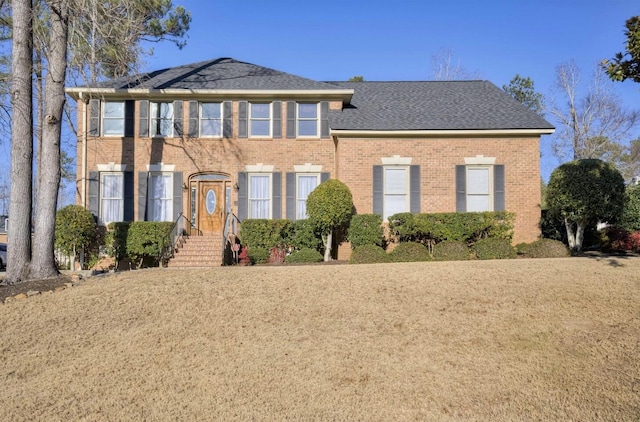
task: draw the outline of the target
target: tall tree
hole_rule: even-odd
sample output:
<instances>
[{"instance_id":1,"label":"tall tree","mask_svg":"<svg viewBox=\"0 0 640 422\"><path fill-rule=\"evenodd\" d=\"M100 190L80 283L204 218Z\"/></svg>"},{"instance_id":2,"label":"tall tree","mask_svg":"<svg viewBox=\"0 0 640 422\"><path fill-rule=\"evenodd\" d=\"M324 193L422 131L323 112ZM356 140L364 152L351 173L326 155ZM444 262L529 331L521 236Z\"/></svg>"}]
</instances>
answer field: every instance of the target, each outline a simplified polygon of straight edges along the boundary
<instances>
[{"instance_id":1,"label":"tall tree","mask_svg":"<svg viewBox=\"0 0 640 422\"><path fill-rule=\"evenodd\" d=\"M535 91L534 82L528 77L523 77L518 74L516 74L514 78L510 81L508 85L503 85L503 90L516 100L524 105L532 111L543 117L544 115L544 99L543 95Z\"/></svg>"},{"instance_id":2,"label":"tall tree","mask_svg":"<svg viewBox=\"0 0 640 422\"><path fill-rule=\"evenodd\" d=\"M552 103L551 114L556 117L559 124L555 139L554 154L561 159L599 158L617 163L628 147L628 137L631 131L640 121L640 112L624 108L620 99L613 91L611 84L606 81L601 71L596 70L592 79L585 90L581 80L581 71L573 60L556 67L556 87L559 95Z\"/></svg>"},{"instance_id":3,"label":"tall tree","mask_svg":"<svg viewBox=\"0 0 640 422\"><path fill-rule=\"evenodd\" d=\"M6 283L15 283L29 277L29 267L31 259L31 235L32 189L33 132L32 119L32 83L31 78L33 66L32 53L32 7L31 0L13 0L12 5L13 24L11 97L12 101L11 183L10 194L10 220L8 236L11 242L11 246L8 251Z\"/></svg>"},{"instance_id":4,"label":"tall tree","mask_svg":"<svg viewBox=\"0 0 640 422\"><path fill-rule=\"evenodd\" d=\"M461 60L455 58L454 53L452 49L440 49L439 51L432 55L432 70L434 80L443 81L456 80L479 79L479 72L476 71L472 72L466 69L462 64Z\"/></svg>"},{"instance_id":5,"label":"tall tree","mask_svg":"<svg viewBox=\"0 0 640 422\"><path fill-rule=\"evenodd\" d=\"M617 53L613 59L609 60L604 60L602 64L606 72L611 79L615 81L623 81L627 79L631 79L635 82L640 82L640 16L634 16L626 21L626 29L625 34L627 38L626 45L626 51Z\"/></svg>"}]
</instances>

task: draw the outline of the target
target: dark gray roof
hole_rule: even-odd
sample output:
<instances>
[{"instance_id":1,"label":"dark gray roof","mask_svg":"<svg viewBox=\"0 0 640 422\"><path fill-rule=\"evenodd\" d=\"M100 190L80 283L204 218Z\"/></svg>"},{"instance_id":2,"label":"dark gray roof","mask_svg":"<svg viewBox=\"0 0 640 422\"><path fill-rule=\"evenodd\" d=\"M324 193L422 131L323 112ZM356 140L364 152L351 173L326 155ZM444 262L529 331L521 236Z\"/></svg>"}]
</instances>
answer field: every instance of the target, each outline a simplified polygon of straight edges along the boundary
<instances>
[{"instance_id":1,"label":"dark gray roof","mask_svg":"<svg viewBox=\"0 0 640 422\"><path fill-rule=\"evenodd\" d=\"M329 117L330 127L334 130L476 130L503 129L554 129L551 124L515 100L495 85L487 81L432 81L428 82L332 82L332 85L355 90L350 106L345 107L342 111L332 111Z\"/></svg>"},{"instance_id":2,"label":"dark gray roof","mask_svg":"<svg viewBox=\"0 0 640 422\"><path fill-rule=\"evenodd\" d=\"M125 89L148 89L152 90L171 89L230 90L335 90L337 86L327 83L319 82L264 67L227 58L206 61L159 70L133 77L117 79L100 83L97 87L102 88Z\"/></svg>"}]
</instances>

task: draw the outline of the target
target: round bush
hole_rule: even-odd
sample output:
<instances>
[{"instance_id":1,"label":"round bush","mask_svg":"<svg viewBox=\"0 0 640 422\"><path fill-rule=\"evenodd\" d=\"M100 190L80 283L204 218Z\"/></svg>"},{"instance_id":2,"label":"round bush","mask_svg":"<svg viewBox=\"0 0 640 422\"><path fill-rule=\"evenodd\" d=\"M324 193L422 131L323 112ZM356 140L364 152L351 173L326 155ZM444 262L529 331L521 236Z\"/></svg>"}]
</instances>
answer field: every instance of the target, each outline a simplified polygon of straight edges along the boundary
<instances>
[{"instance_id":1,"label":"round bush","mask_svg":"<svg viewBox=\"0 0 640 422\"><path fill-rule=\"evenodd\" d=\"M386 263L391 261L389 255L381 247L374 245L363 245L358 247L353 250L350 258L349 263L354 264L379 263Z\"/></svg>"},{"instance_id":2,"label":"round bush","mask_svg":"<svg viewBox=\"0 0 640 422\"><path fill-rule=\"evenodd\" d=\"M428 261L432 259L427 248L422 244L415 242L401 242L394 248L390 254L389 254L393 262L407 262Z\"/></svg>"},{"instance_id":3,"label":"round bush","mask_svg":"<svg viewBox=\"0 0 640 422\"><path fill-rule=\"evenodd\" d=\"M525 243L517 245L518 255L528 258L546 258L565 257L569 256L569 251L566 245L558 240L550 239L540 239L531 243Z\"/></svg>"},{"instance_id":4,"label":"round bush","mask_svg":"<svg viewBox=\"0 0 640 422\"><path fill-rule=\"evenodd\" d=\"M434 245L433 252L433 259L440 261L463 260L469 260L473 258L468 247L463 241L446 240Z\"/></svg>"},{"instance_id":5,"label":"round bush","mask_svg":"<svg viewBox=\"0 0 640 422\"><path fill-rule=\"evenodd\" d=\"M321 262L323 259L323 257L317 250L309 248L304 248L299 250L295 250L289 255L285 258L285 262L290 263L310 263Z\"/></svg>"},{"instance_id":6,"label":"round bush","mask_svg":"<svg viewBox=\"0 0 640 422\"><path fill-rule=\"evenodd\" d=\"M516 257L516 251L508 240L496 238L484 238L474 243L473 248L477 258L482 260L497 259L508 259Z\"/></svg>"},{"instance_id":7,"label":"round bush","mask_svg":"<svg viewBox=\"0 0 640 422\"><path fill-rule=\"evenodd\" d=\"M252 264L263 264L268 262L270 256L270 252L268 249L260 247L249 247L248 250L248 255Z\"/></svg>"}]
</instances>

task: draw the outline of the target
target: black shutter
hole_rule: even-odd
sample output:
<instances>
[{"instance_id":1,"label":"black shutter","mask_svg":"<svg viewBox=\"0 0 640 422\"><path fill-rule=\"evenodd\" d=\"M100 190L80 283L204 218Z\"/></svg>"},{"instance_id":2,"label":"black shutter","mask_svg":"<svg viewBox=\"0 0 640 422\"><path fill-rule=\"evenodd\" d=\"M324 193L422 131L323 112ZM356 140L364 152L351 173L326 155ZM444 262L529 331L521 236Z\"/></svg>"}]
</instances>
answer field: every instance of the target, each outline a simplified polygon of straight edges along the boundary
<instances>
[{"instance_id":1,"label":"black shutter","mask_svg":"<svg viewBox=\"0 0 640 422\"><path fill-rule=\"evenodd\" d=\"M88 198L88 208L91 213L97 218L99 218L99 206L100 184L100 177L99 172L89 172L88 189L89 187Z\"/></svg>"},{"instance_id":2,"label":"black shutter","mask_svg":"<svg viewBox=\"0 0 640 422\"><path fill-rule=\"evenodd\" d=\"M238 217L242 223L242 221L248 218L248 176L246 172L238 172L238 178L237 183L239 188L237 193L238 203Z\"/></svg>"},{"instance_id":3,"label":"black shutter","mask_svg":"<svg viewBox=\"0 0 640 422\"><path fill-rule=\"evenodd\" d=\"M199 105L198 101L189 101L189 123L188 138L199 138Z\"/></svg>"},{"instance_id":4,"label":"black shutter","mask_svg":"<svg viewBox=\"0 0 640 422\"><path fill-rule=\"evenodd\" d=\"M420 213L421 209L421 194L420 165L411 165L410 168L410 213Z\"/></svg>"},{"instance_id":5,"label":"black shutter","mask_svg":"<svg viewBox=\"0 0 640 422\"><path fill-rule=\"evenodd\" d=\"M232 107L232 101L223 101L223 136L226 138L232 138L233 136ZM246 102L245 104L245 117L246 115Z\"/></svg>"},{"instance_id":6,"label":"black shutter","mask_svg":"<svg viewBox=\"0 0 640 422\"><path fill-rule=\"evenodd\" d=\"M322 183L330 179L330 173L328 172L322 172L321 175L320 182Z\"/></svg>"},{"instance_id":7,"label":"black shutter","mask_svg":"<svg viewBox=\"0 0 640 422\"><path fill-rule=\"evenodd\" d=\"M286 137L292 139L296 138L296 102L292 101L287 101L287 114Z\"/></svg>"},{"instance_id":8,"label":"black shutter","mask_svg":"<svg viewBox=\"0 0 640 422\"><path fill-rule=\"evenodd\" d=\"M326 101L322 101L320 104L321 114L320 112L321 122L321 138L329 138L329 123L328 119L329 109L329 103Z\"/></svg>"},{"instance_id":9,"label":"black shutter","mask_svg":"<svg viewBox=\"0 0 640 422\"><path fill-rule=\"evenodd\" d=\"M137 221L146 221L147 194L147 187L148 179L147 181L148 173L146 172L139 172L138 175L138 217Z\"/></svg>"},{"instance_id":10,"label":"black shutter","mask_svg":"<svg viewBox=\"0 0 640 422\"><path fill-rule=\"evenodd\" d=\"M149 137L149 100L142 100L138 102L139 106L139 137Z\"/></svg>"},{"instance_id":11,"label":"black shutter","mask_svg":"<svg viewBox=\"0 0 640 422\"><path fill-rule=\"evenodd\" d=\"M455 173L456 193L456 212L466 212L466 166L462 165L456 165Z\"/></svg>"},{"instance_id":12,"label":"black shutter","mask_svg":"<svg viewBox=\"0 0 640 422\"><path fill-rule=\"evenodd\" d=\"M282 101L274 101L272 105L273 109L273 138L282 138Z\"/></svg>"},{"instance_id":13,"label":"black shutter","mask_svg":"<svg viewBox=\"0 0 640 422\"><path fill-rule=\"evenodd\" d=\"M95 137L100 136L100 100L96 99L91 99L89 102L89 128L88 135Z\"/></svg>"},{"instance_id":14,"label":"black shutter","mask_svg":"<svg viewBox=\"0 0 640 422\"><path fill-rule=\"evenodd\" d=\"M505 170L504 165L496 165L493 167L494 187L494 211L506 211L505 196Z\"/></svg>"},{"instance_id":15,"label":"black shutter","mask_svg":"<svg viewBox=\"0 0 640 422\"><path fill-rule=\"evenodd\" d=\"M174 172L173 175L173 221L176 221L182 212L183 208L182 195L182 188L183 172Z\"/></svg>"},{"instance_id":16,"label":"black shutter","mask_svg":"<svg viewBox=\"0 0 640 422\"><path fill-rule=\"evenodd\" d=\"M134 187L133 172L127 170L124 174L124 204L123 221L129 222L130 221L134 221Z\"/></svg>"},{"instance_id":17,"label":"black shutter","mask_svg":"<svg viewBox=\"0 0 640 422\"><path fill-rule=\"evenodd\" d=\"M124 134L125 137L134 137L134 114L135 100L125 100L125 111Z\"/></svg>"},{"instance_id":18,"label":"black shutter","mask_svg":"<svg viewBox=\"0 0 640 422\"><path fill-rule=\"evenodd\" d=\"M173 137L181 137L184 132L184 120L183 105L183 101L179 100L173 101L173 124L174 130Z\"/></svg>"},{"instance_id":19,"label":"black shutter","mask_svg":"<svg viewBox=\"0 0 640 422\"><path fill-rule=\"evenodd\" d=\"M383 216L384 212L383 203L383 166L379 165L374 165L373 168L373 214L377 214Z\"/></svg>"},{"instance_id":20,"label":"black shutter","mask_svg":"<svg viewBox=\"0 0 640 422\"><path fill-rule=\"evenodd\" d=\"M272 175L272 219L282 219L282 192L282 174L279 172L273 172Z\"/></svg>"},{"instance_id":21,"label":"black shutter","mask_svg":"<svg viewBox=\"0 0 640 422\"><path fill-rule=\"evenodd\" d=\"M248 109L247 111L248 103L245 101L240 101L238 105L239 105L238 116L238 138L248 138L248 119L247 115Z\"/></svg>"},{"instance_id":22,"label":"black shutter","mask_svg":"<svg viewBox=\"0 0 640 422\"><path fill-rule=\"evenodd\" d=\"M286 218L289 220L296 220L296 173L292 172L286 172Z\"/></svg>"}]
</instances>

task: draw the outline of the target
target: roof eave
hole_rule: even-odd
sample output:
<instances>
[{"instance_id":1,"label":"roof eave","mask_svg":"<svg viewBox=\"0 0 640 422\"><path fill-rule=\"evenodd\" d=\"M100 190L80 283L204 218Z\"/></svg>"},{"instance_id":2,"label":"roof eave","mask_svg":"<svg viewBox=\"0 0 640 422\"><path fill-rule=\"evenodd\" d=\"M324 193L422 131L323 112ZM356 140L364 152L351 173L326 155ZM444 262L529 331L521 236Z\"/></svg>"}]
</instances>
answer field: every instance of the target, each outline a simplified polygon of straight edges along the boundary
<instances>
[{"instance_id":1,"label":"roof eave","mask_svg":"<svg viewBox=\"0 0 640 422\"><path fill-rule=\"evenodd\" d=\"M535 136L548 135L555 132L555 128L529 128L525 129L454 129L432 130L360 130L330 129L331 136L358 138L367 137L375 138L382 137L395 137L399 138L408 137L429 137L440 136L444 137L453 136L479 136L483 137L496 136L504 137L505 136Z\"/></svg>"}]
</instances>

